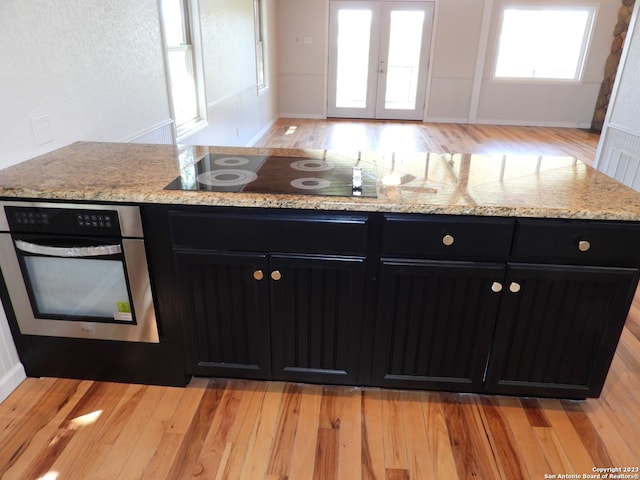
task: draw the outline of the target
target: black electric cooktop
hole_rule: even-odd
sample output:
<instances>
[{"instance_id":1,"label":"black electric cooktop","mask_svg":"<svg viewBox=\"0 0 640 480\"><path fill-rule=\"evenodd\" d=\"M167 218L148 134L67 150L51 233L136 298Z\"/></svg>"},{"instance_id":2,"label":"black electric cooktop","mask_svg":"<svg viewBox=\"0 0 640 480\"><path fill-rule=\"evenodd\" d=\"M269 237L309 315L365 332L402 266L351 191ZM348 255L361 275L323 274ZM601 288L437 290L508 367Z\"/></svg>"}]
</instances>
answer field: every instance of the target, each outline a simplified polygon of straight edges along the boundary
<instances>
[{"instance_id":1,"label":"black electric cooktop","mask_svg":"<svg viewBox=\"0 0 640 480\"><path fill-rule=\"evenodd\" d=\"M200 191L319 195L377 197L375 169L373 164L337 156L326 158L292 157L250 155L242 156L219 154L208 154L196 163L182 169L180 176L164 188L171 190L187 190Z\"/></svg>"}]
</instances>

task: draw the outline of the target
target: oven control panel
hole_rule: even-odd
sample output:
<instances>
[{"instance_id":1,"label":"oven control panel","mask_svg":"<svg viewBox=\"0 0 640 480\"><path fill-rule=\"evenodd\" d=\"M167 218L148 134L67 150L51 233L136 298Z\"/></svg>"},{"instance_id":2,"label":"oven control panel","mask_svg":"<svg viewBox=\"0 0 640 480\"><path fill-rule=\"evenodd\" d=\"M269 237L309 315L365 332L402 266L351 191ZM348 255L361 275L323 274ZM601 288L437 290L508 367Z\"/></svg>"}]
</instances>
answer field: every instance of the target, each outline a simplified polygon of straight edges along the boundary
<instances>
[{"instance_id":1,"label":"oven control panel","mask_svg":"<svg viewBox=\"0 0 640 480\"><path fill-rule=\"evenodd\" d=\"M6 217L11 231L16 232L54 233L67 234L110 236L120 236L120 226L117 210L106 210L55 208L29 207L23 206L5 206Z\"/></svg>"}]
</instances>

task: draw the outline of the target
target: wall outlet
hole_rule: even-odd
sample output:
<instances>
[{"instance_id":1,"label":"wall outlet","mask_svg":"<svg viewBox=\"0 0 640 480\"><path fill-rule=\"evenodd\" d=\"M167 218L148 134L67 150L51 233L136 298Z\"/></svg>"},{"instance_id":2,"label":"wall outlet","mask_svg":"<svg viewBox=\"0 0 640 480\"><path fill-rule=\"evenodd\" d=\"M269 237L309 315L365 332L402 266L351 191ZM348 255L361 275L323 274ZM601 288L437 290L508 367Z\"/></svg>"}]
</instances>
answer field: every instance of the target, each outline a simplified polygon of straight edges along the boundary
<instances>
[{"instance_id":1,"label":"wall outlet","mask_svg":"<svg viewBox=\"0 0 640 480\"><path fill-rule=\"evenodd\" d=\"M54 141L52 123L50 115L40 115L42 116L35 117L31 119L32 127L34 135L35 141L36 146L39 146Z\"/></svg>"}]
</instances>

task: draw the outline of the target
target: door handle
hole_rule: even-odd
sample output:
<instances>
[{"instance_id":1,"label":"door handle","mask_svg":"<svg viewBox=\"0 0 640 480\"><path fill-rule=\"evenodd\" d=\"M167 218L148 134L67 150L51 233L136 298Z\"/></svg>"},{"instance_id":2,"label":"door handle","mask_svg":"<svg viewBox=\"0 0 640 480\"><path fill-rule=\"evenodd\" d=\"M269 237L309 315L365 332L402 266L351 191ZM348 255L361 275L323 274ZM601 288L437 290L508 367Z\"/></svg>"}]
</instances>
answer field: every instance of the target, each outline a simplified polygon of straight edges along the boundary
<instances>
[{"instance_id":1,"label":"door handle","mask_svg":"<svg viewBox=\"0 0 640 480\"><path fill-rule=\"evenodd\" d=\"M255 270L253 274L253 278L258 281L260 281L264 278L264 274L262 270Z\"/></svg>"}]
</instances>

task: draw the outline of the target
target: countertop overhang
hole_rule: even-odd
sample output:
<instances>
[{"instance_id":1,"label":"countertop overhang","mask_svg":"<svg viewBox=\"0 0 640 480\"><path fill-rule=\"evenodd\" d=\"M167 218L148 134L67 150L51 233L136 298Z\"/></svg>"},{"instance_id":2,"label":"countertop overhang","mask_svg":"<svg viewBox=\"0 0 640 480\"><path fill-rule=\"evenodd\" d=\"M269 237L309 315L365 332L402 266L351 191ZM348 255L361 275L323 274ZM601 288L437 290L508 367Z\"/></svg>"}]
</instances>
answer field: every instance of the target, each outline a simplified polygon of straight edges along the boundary
<instances>
[{"instance_id":1,"label":"countertop overhang","mask_svg":"<svg viewBox=\"0 0 640 480\"><path fill-rule=\"evenodd\" d=\"M640 194L578 160L568 156L490 155L431 153L332 151L315 150L78 142L0 171L0 197L43 200L144 203L348 211L579 219L640 221ZM378 198L282 194L165 190L166 186L207 153L237 155L272 155L301 158L319 158L337 154L375 164Z\"/></svg>"}]
</instances>

